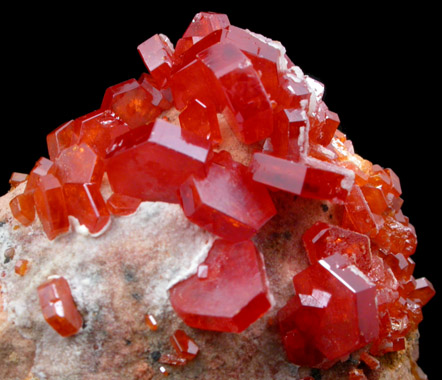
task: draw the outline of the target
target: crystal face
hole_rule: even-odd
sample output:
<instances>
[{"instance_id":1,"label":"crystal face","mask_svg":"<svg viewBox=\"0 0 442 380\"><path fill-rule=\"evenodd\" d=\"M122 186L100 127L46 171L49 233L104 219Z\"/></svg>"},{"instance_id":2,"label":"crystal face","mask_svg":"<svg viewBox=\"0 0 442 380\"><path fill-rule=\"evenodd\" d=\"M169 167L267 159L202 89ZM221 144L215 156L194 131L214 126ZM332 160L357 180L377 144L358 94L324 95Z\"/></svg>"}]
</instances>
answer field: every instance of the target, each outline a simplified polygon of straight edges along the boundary
<instances>
[{"instance_id":1,"label":"crystal face","mask_svg":"<svg viewBox=\"0 0 442 380\"><path fill-rule=\"evenodd\" d=\"M228 332L241 332L265 313L271 307L268 291L264 265L260 255L251 241L245 241L237 243L232 243L218 238L213 245L204 264L207 268L207 275L200 277L196 274L172 287L170 291L170 298L172 306L178 314L189 326L201 329Z\"/></svg>"},{"instance_id":2,"label":"crystal face","mask_svg":"<svg viewBox=\"0 0 442 380\"><path fill-rule=\"evenodd\" d=\"M182 130L177 126L160 119L157 119L149 133L138 141L134 141L132 133L122 136L121 150L115 152L107 159L106 168L110 184L114 192L149 201L161 201L178 203L178 188L187 178L190 174L200 172L210 156L211 152L210 144L207 140L188 131Z\"/></svg>"},{"instance_id":3,"label":"crystal face","mask_svg":"<svg viewBox=\"0 0 442 380\"><path fill-rule=\"evenodd\" d=\"M340 118L323 100L325 85L303 73L290 59L280 43L230 24L227 15L209 12L197 13L175 47L165 35L156 34L138 45L138 52L148 72L109 87L104 93L100 108L63 124L47 135L48 158L40 158L29 174L14 172L9 181L15 191L25 181L24 190L10 200L11 214L24 227L39 223L50 240L74 230L70 224L74 218L95 237L100 235L114 218L134 214L143 201L176 203L190 222L212 233L216 239L205 261L198 264L193 275L170 288L170 301L178 316L190 327L232 333L243 332L273 307L263 257L255 245L267 223L277 223L280 194L332 203L336 211L333 223L315 222L303 231L299 252L305 251L307 268L293 275L292 295L278 312L278 325L288 360L298 365L327 369L360 349L362 362L374 371L380 365L376 357L405 348L407 335L422 321L422 309L436 293L428 278L413 276L415 264L411 257L417 249L416 231L402 211L402 190L399 178L391 168L384 168L357 155L350 140L339 130ZM75 306L67 281L60 277L40 286L38 291L44 317L63 337L75 334L81 329L81 316ZM198 354L198 345L182 330L176 330L170 340L177 353L161 355L160 363L177 366L184 365ZM146 314L146 327L153 332L159 327L153 315ZM26 273L27 261L19 261L14 269L19 276ZM347 374L353 379L364 379L365 375L358 369ZM101 192L108 182L111 194Z\"/></svg>"}]
</instances>

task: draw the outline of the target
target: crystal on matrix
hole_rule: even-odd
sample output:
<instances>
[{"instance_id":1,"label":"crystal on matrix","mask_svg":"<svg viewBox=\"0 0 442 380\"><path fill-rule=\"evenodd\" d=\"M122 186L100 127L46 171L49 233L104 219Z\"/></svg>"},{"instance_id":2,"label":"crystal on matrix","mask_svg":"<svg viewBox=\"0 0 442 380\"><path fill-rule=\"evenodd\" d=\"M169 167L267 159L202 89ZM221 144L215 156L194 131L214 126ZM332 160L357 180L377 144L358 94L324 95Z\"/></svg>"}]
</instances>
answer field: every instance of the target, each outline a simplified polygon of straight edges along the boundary
<instances>
[{"instance_id":1,"label":"crystal on matrix","mask_svg":"<svg viewBox=\"0 0 442 380\"><path fill-rule=\"evenodd\" d=\"M293 362L300 365L311 365L325 368L359 348L364 346L378 338L379 334L379 325L376 301L376 287L364 274L353 265L341 253L336 253L313 264L303 271L294 276L293 280L295 291L295 297L279 312L280 326L285 336L293 331L311 345L312 352L318 352L314 356L316 363L312 363L312 358L305 358L305 353L301 353L293 340L293 332L286 340L286 351Z\"/></svg>"},{"instance_id":2,"label":"crystal on matrix","mask_svg":"<svg viewBox=\"0 0 442 380\"><path fill-rule=\"evenodd\" d=\"M158 328L158 323L153 315L149 314L145 316L145 322L147 326L148 326L151 331L156 331Z\"/></svg>"},{"instance_id":3,"label":"crystal on matrix","mask_svg":"<svg viewBox=\"0 0 442 380\"><path fill-rule=\"evenodd\" d=\"M188 336L184 330L179 329L174 332L170 338L170 342L179 356L187 360L191 360L195 358L199 352L199 348L195 341Z\"/></svg>"},{"instance_id":4,"label":"crystal on matrix","mask_svg":"<svg viewBox=\"0 0 442 380\"><path fill-rule=\"evenodd\" d=\"M204 263L207 267L207 276L203 280L196 274L178 283L170 289L170 300L173 308L188 326L201 329L228 332L240 332L244 330L268 311L271 306L264 265L260 254L251 241L245 241L233 243L218 238L214 243Z\"/></svg>"},{"instance_id":5,"label":"crystal on matrix","mask_svg":"<svg viewBox=\"0 0 442 380\"><path fill-rule=\"evenodd\" d=\"M78 222L86 227L91 234L95 234L100 232L107 226L110 221L110 214L103 198L98 185L94 183L86 183L82 184L68 183L63 186L67 209L68 214L77 218Z\"/></svg>"},{"instance_id":6,"label":"crystal on matrix","mask_svg":"<svg viewBox=\"0 0 442 380\"><path fill-rule=\"evenodd\" d=\"M29 268L29 261L25 259L21 259L17 261L14 269L16 274L21 275L19 276L24 276L27 272Z\"/></svg>"},{"instance_id":7,"label":"crystal on matrix","mask_svg":"<svg viewBox=\"0 0 442 380\"><path fill-rule=\"evenodd\" d=\"M33 193L29 192L25 192L17 195L10 201L10 206L11 212L15 219L19 221L22 225L27 226L33 222L35 218L35 207Z\"/></svg>"},{"instance_id":8,"label":"crystal on matrix","mask_svg":"<svg viewBox=\"0 0 442 380\"><path fill-rule=\"evenodd\" d=\"M53 174L48 174L40 179L34 194L35 205L38 217L42 224L43 229L49 239L52 240L60 234L68 232L70 228L66 203L62 186L59 180Z\"/></svg>"},{"instance_id":9,"label":"crystal on matrix","mask_svg":"<svg viewBox=\"0 0 442 380\"><path fill-rule=\"evenodd\" d=\"M41 308L44 317L48 324L59 334L64 337L68 337L77 334L81 328L83 323L82 317L77 308L73 299L69 284L66 279L62 277L58 277L41 284L38 288L38 295Z\"/></svg>"},{"instance_id":10,"label":"crystal on matrix","mask_svg":"<svg viewBox=\"0 0 442 380\"><path fill-rule=\"evenodd\" d=\"M199 12L174 47L165 35L156 34L137 47L148 73L108 87L99 109L64 123L46 136L49 158L40 158L29 174L14 173L10 180L14 192L21 182L27 181L24 192L14 195L9 205L14 219L29 227L37 215L45 233L50 240L70 230L69 216L76 218L96 238L113 218L133 214L142 201L159 201L179 204L188 220L218 236L204 262L199 263L193 275L175 284L169 292L172 307L188 326L206 330L240 333L265 314L272 305L262 256L251 240L276 215L280 192L338 205L333 223L316 222L303 232L302 239L309 266L293 276L294 294L278 312L278 322L288 360L304 366L326 369L353 354L374 371L380 363L374 356L405 349L407 335L422 321L422 308L436 294L433 285L425 278L413 278L415 263L410 257L417 248L416 230L402 211L401 184L395 172L364 159L356 154L351 141L339 130L340 118L323 101L325 85L303 73L290 59L281 43L230 24L225 14ZM45 319L63 336L74 334L81 328L81 317L76 309L66 279L54 279L38 288ZM177 330L171 340L178 354L162 356L162 364L184 365L196 355L199 347L181 330ZM354 379L365 379L364 372L354 368L348 375ZM112 194L101 194L103 178L108 179ZM154 332L158 326L152 315L147 315L146 324ZM17 270L19 275L25 266L22 261Z\"/></svg>"},{"instance_id":11,"label":"crystal on matrix","mask_svg":"<svg viewBox=\"0 0 442 380\"><path fill-rule=\"evenodd\" d=\"M196 224L217 235L228 240L237 241L249 239L269 220L277 213L266 187L253 181L245 166L234 162L228 154L224 163L216 162L218 155L208 164L206 169L207 173L205 177L193 175L180 188L181 202L185 216Z\"/></svg>"},{"instance_id":12,"label":"crystal on matrix","mask_svg":"<svg viewBox=\"0 0 442 380\"><path fill-rule=\"evenodd\" d=\"M27 180L28 176L28 175L24 173L14 172L13 172L10 177L9 182L12 188L14 188L16 187Z\"/></svg>"},{"instance_id":13,"label":"crystal on matrix","mask_svg":"<svg viewBox=\"0 0 442 380\"><path fill-rule=\"evenodd\" d=\"M106 204L107 208L112 215L121 216L126 216L135 213L141 203L141 200L127 195L116 193L114 193L107 199Z\"/></svg>"}]
</instances>

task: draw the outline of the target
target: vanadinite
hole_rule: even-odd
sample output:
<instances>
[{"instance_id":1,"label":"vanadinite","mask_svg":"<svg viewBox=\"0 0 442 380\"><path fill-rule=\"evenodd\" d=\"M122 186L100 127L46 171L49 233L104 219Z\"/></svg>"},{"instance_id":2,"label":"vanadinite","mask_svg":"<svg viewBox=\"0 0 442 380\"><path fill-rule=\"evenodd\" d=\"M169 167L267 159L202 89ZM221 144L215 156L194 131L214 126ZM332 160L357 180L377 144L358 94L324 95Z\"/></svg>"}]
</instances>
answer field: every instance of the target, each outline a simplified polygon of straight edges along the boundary
<instances>
[{"instance_id":1,"label":"vanadinite","mask_svg":"<svg viewBox=\"0 0 442 380\"><path fill-rule=\"evenodd\" d=\"M188 326L198 329L240 333L264 315L274 306L265 267L266 259L257 247L255 236L278 213L273 201L283 192L301 198L331 202L338 208L340 217L333 224L313 223L303 234L302 242L310 265L299 273L293 273L292 296L278 312L278 323L288 360L302 366L329 368L361 348L365 354L360 357L370 368L378 365L377 356L404 348L407 334L416 329L422 318L422 307L434 296L434 289L427 278L413 278L414 263L410 256L416 251L417 241L415 230L401 210L402 202L400 180L393 170L372 164L355 153L351 142L339 129L340 118L323 102L324 85L306 75L288 57L283 46L262 36L231 25L226 15L204 12L197 14L175 47L164 34L156 34L138 46L138 51L149 72L107 88L100 109L61 125L47 136L49 159L42 157L28 175L15 173L11 178L11 185L16 186L28 179L23 191L10 202L12 214L22 225L31 226L36 214L48 238L53 239L69 231L73 218L95 235L103 232L113 218L134 213L142 201L159 201L179 204L188 220L217 236L207 256L190 277L175 284L170 290L170 304ZM38 291L45 319L63 336L75 334L81 328L81 318L75 306L66 280L58 278L40 286ZM171 338L177 353L188 360L196 355L198 347L179 329ZM220 120L226 121L237 146L248 147L249 157L238 162L226 146ZM104 175L110 185L113 194L101 193ZM356 379L366 376L358 369L349 374ZM145 319L151 330L156 330L156 322Z\"/></svg>"}]
</instances>

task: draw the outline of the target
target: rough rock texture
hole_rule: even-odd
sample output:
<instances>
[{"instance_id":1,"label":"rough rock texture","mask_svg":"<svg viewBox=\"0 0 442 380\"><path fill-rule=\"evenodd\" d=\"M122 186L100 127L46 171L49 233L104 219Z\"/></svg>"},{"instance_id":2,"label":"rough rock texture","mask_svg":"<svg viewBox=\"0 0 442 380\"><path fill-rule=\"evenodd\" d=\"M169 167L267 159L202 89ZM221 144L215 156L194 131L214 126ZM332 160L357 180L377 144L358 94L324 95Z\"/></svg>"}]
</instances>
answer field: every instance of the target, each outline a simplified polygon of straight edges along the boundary
<instances>
[{"instance_id":1,"label":"rough rock texture","mask_svg":"<svg viewBox=\"0 0 442 380\"><path fill-rule=\"evenodd\" d=\"M168 289L175 283L193 273L206 256L215 237L186 220L179 205L156 202L143 202L135 214L114 219L105 233L95 237L74 230L51 241L47 239L38 220L28 227L21 226L11 215L8 204L13 196L23 191L24 183L0 198L0 299L0 379L11 380L80 380L163 379L158 360L160 354L173 352L169 337L175 329L183 329L198 344L200 351L196 359L181 367L166 366L170 379L222 380L227 379L258 379L293 380L312 375L323 380L347 379L349 369L357 365L357 355L327 371L312 371L287 362L275 321L277 312L293 293L292 277L307 266L308 262L301 240L302 233L318 220L337 223L343 210L327 202L308 200L280 192L271 193L279 213L253 238L264 258L273 302L273 308L262 318L240 334L216 333L188 328L174 312L168 300ZM36 287L53 275L63 275L69 282L75 302L84 319L84 326L77 335L63 339L45 322L38 303ZM382 367L375 371L365 370L369 380L392 379L410 380L417 378L418 332L409 337L406 350L381 358ZM247 163L252 148L240 144L222 128L225 146L239 162ZM23 278L14 272L14 265L19 258L29 260L29 270ZM143 320L148 313L158 320L159 330L151 331ZM10 246L16 250L12 260L4 260L3 254ZM102 187L103 194L111 194L105 180ZM169 120L176 122L176 114L169 113Z\"/></svg>"}]
</instances>

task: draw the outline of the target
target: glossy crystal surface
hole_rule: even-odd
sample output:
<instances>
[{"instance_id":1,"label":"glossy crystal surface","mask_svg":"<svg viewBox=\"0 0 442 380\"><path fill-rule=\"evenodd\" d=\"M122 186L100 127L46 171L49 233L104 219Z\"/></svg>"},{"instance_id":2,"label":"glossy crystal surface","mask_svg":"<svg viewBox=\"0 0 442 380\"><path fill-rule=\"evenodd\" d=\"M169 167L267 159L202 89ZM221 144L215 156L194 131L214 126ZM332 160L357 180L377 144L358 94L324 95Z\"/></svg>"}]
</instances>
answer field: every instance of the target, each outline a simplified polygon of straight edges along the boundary
<instances>
[{"instance_id":1,"label":"glossy crystal surface","mask_svg":"<svg viewBox=\"0 0 442 380\"><path fill-rule=\"evenodd\" d=\"M40 304L43 315L46 321L57 333L63 337L68 337L77 334L81 328L83 323L82 317L77 308L73 299L69 284L66 279L62 277L58 277L48 281L40 285L37 290Z\"/></svg>"},{"instance_id":2,"label":"glossy crystal surface","mask_svg":"<svg viewBox=\"0 0 442 380\"><path fill-rule=\"evenodd\" d=\"M241 332L263 315L271 306L269 297L265 271L261 256L251 241L245 241L237 243L232 243L218 238L214 243L204 263L207 267L207 276L202 279L196 274L172 287L170 291L170 300L173 308L188 326L201 329L228 332Z\"/></svg>"}]
</instances>

